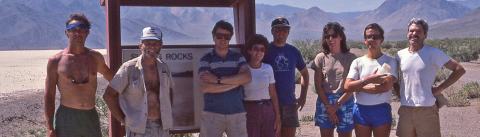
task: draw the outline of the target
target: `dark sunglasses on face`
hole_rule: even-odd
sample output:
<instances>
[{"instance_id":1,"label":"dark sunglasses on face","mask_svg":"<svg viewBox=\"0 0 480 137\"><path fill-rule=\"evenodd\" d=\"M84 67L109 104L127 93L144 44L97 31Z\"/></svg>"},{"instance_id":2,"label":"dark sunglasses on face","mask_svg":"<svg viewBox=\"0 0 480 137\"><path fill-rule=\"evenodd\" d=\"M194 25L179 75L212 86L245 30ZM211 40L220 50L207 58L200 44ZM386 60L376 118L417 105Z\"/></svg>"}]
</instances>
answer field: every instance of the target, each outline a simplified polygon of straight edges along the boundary
<instances>
[{"instance_id":1,"label":"dark sunglasses on face","mask_svg":"<svg viewBox=\"0 0 480 137\"><path fill-rule=\"evenodd\" d=\"M334 33L336 34L328 35L324 35L324 37L322 38L326 39L330 39L330 37L335 38L339 37L338 36L338 34Z\"/></svg>"},{"instance_id":2,"label":"dark sunglasses on face","mask_svg":"<svg viewBox=\"0 0 480 137\"><path fill-rule=\"evenodd\" d=\"M378 40L383 38L383 36L375 34L371 34L373 35L367 35L363 38L368 39Z\"/></svg>"},{"instance_id":3,"label":"dark sunglasses on face","mask_svg":"<svg viewBox=\"0 0 480 137\"><path fill-rule=\"evenodd\" d=\"M266 48L262 47L261 48L257 47L253 47L253 51L259 52L260 51L261 52L265 52L266 50Z\"/></svg>"},{"instance_id":4,"label":"dark sunglasses on face","mask_svg":"<svg viewBox=\"0 0 480 137\"><path fill-rule=\"evenodd\" d=\"M277 32L285 32L285 33L289 31L291 29L289 27L279 28L281 27L276 27L272 29L274 30L272 31Z\"/></svg>"},{"instance_id":5,"label":"dark sunglasses on face","mask_svg":"<svg viewBox=\"0 0 480 137\"><path fill-rule=\"evenodd\" d=\"M220 39L224 38L226 40L230 40L231 39L231 35L230 34L226 34L216 33L215 36L217 39Z\"/></svg>"}]
</instances>

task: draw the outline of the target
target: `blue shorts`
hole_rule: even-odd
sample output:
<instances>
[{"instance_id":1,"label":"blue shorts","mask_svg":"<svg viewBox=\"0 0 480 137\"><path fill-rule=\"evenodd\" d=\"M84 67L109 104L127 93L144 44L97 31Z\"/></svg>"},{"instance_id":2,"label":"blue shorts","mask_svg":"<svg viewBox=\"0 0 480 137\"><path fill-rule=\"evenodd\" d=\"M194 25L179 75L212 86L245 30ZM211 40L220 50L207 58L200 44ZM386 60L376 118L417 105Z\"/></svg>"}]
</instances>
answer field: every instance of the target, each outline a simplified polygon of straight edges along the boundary
<instances>
[{"instance_id":1,"label":"blue shorts","mask_svg":"<svg viewBox=\"0 0 480 137\"><path fill-rule=\"evenodd\" d=\"M355 123L360 124L366 126L376 127L387 124L392 122L392 116L391 107L389 103L381 103L383 104L373 105L365 105L355 104L354 107L354 115L353 119Z\"/></svg>"},{"instance_id":2,"label":"blue shorts","mask_svg":"<svg viewBox=\"0 0 480 137\"><path fill-rule=\"evenodd\" d=\"M345 102L345 103L340 106L336 113L338 118L340 120L338 125L333 124L335 123L330 122L328 116L325 112L327 108L324 108L324 104L321 102L319 98L317 98L315 117L315 126L318 126L322 128L329 129L333 129L337 126L337 133L345 133L353 130L354 129L353 116L353 105L354 107L353 95L352 97ZM330 103L330 104L334 104L343 94L329 94L327 93L326 95Z\"/></svg>"}]
</instances>

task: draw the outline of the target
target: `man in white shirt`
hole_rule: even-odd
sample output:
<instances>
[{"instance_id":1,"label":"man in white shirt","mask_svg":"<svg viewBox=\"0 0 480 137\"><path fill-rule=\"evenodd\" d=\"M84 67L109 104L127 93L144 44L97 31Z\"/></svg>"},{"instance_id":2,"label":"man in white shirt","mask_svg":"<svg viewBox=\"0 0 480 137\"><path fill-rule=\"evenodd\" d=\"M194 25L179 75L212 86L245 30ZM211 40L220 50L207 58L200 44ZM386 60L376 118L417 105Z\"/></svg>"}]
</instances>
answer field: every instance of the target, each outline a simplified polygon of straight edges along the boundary
<instances>
[{"instance_id":1,"label":"man in white shirt","mask_svg":"<svg viewBox=\"0 0 480 137\"><path fill-rule=\"evenodd\" d=\"M408 32L407 37L410 43L409 47L399 51L395 57L398 63L399 70L403 73L401 76L401 84L396 83L394 86L395 92L401 97L401 106L398 111L399 119L396 135L401 137L422 136L441 136L438 109L435 103L435 96L441 94L442 91L457 81L465 72L464 68L456 61L447 56L443 51L429 46L424 45L424 41L427 37L428 25L425 20L417 18L413 18L408 25ZM435 77L438 71L443 66L452 71L452 74L442 83L437 87L433 87Z\"/></svg>"}]
</instances>

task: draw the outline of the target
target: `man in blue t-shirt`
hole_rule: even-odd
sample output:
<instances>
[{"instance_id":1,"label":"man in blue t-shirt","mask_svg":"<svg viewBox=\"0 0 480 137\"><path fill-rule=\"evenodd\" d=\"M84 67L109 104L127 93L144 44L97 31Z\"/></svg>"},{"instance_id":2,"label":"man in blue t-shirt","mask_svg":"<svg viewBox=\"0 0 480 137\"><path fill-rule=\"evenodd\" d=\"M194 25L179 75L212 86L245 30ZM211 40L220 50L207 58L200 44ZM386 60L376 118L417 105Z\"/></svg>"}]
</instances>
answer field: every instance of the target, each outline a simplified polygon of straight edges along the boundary
<instances>
[{"instance_id":1,"label":"man in blue t-shirt","mask_svg":"<svg viewBox=\"0 0 480 137\"><path fill-rule=\"evenodd\" d=\"M282 17L278 17L272 21L271 28L272 26L271 32L273 36L274 40L269 46L270 48L265 57L264 62L271 65L274 71L275 82L279 103L279 105L282 123L281 136L294 137L295 135L296 127L299 127L298 115L297 111L299 107L301 111L305 103L309 81L309 77L305 62L299 50L295 47L286 43L290 28L288 20ZM295 68L299 70L301 74L301 91L300 98L295 98Z\"/></svg>"},{"instance_id":2,"label":"man in blue t-shirt","mask_svg":"<svg viewBox=\"0 0 480 137\"><path fill-rule=\"evenodd\" d=\"M200 59L199 68L200 87L202 92L204 93L204 108L202 115L200 137L221 137L225 131L227 136L238 137L247 137L246 118L246 113L243 104L243 90L241 85L251 82L251 73L247 65L246 60L242 54L229 50L229 42L233 34L233 26L229 23L222 20L217 23L212 31L213 39L215 43L215 48L210 52L206 54Z\"/></svg>"}]
</instances>

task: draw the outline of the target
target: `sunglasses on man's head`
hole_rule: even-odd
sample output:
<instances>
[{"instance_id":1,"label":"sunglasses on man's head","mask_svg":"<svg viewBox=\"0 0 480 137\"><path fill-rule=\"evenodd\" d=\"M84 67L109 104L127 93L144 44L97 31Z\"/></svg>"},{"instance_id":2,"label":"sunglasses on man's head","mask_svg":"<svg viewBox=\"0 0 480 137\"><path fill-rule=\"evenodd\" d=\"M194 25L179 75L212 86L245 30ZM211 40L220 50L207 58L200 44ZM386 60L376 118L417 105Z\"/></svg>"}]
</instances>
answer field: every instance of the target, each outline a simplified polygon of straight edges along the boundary
<instances>
[{"instance_id":1,"label":"sunglasses on man's head","mask_svg":"<svg viewBox=\"0 0 480 137\"><path fill-rule=\"evenodd\" d=\"M216 33L215 36L217 39L220 39L224 38L226 40L230 40L231 39L231 35L230 34L226 34Z\"/></svg>"},{"instance_id":2,"label":"sunglasses on man's head","mask_svg":"<svg viewBox=\"0 0 480 137\"><path fill-rule=\"evenodd\" d=\"M273 28L273 31L276 32L285 32L285 33L289 31L291 29L288 27L282 27L284 28L280 27L277 27Z\"/></svg>"},{"instance_id":3,"label":"sunglasses on man's head","mask_svg":"<svg viewBox=\"0 0 480 137\"><path fill-rule=\"evenodd\" d=\"M336 34L328 35L324 35L324 37L322 38L326 39L330 39L330 37L335 38L339 37L338 36L338 34L334 33Z\"/></svg>"},{"instance_id":4,"label":"sunglasses on man's head","mask_svg":"<svg viewBox=\"0 0 480 137\"><path fill-rule=\"evenodd\" d=\"M383 36L377 34L373 34L371 35L367 35L363 38L368 39L378 40L383 38Z\"/></svg>"},{"instance_id":5,"label":"sunglasses on man's head","mask_svg":"<svg viewBox=\"0 0 480 137\"><path fill-rule=\"evenodd\" d=\"M266 52L266 48L262 47L261 48L257 47L253 47L253 51L260 52L258 51L262 52Z\"/></svg>"}]
</instances>

